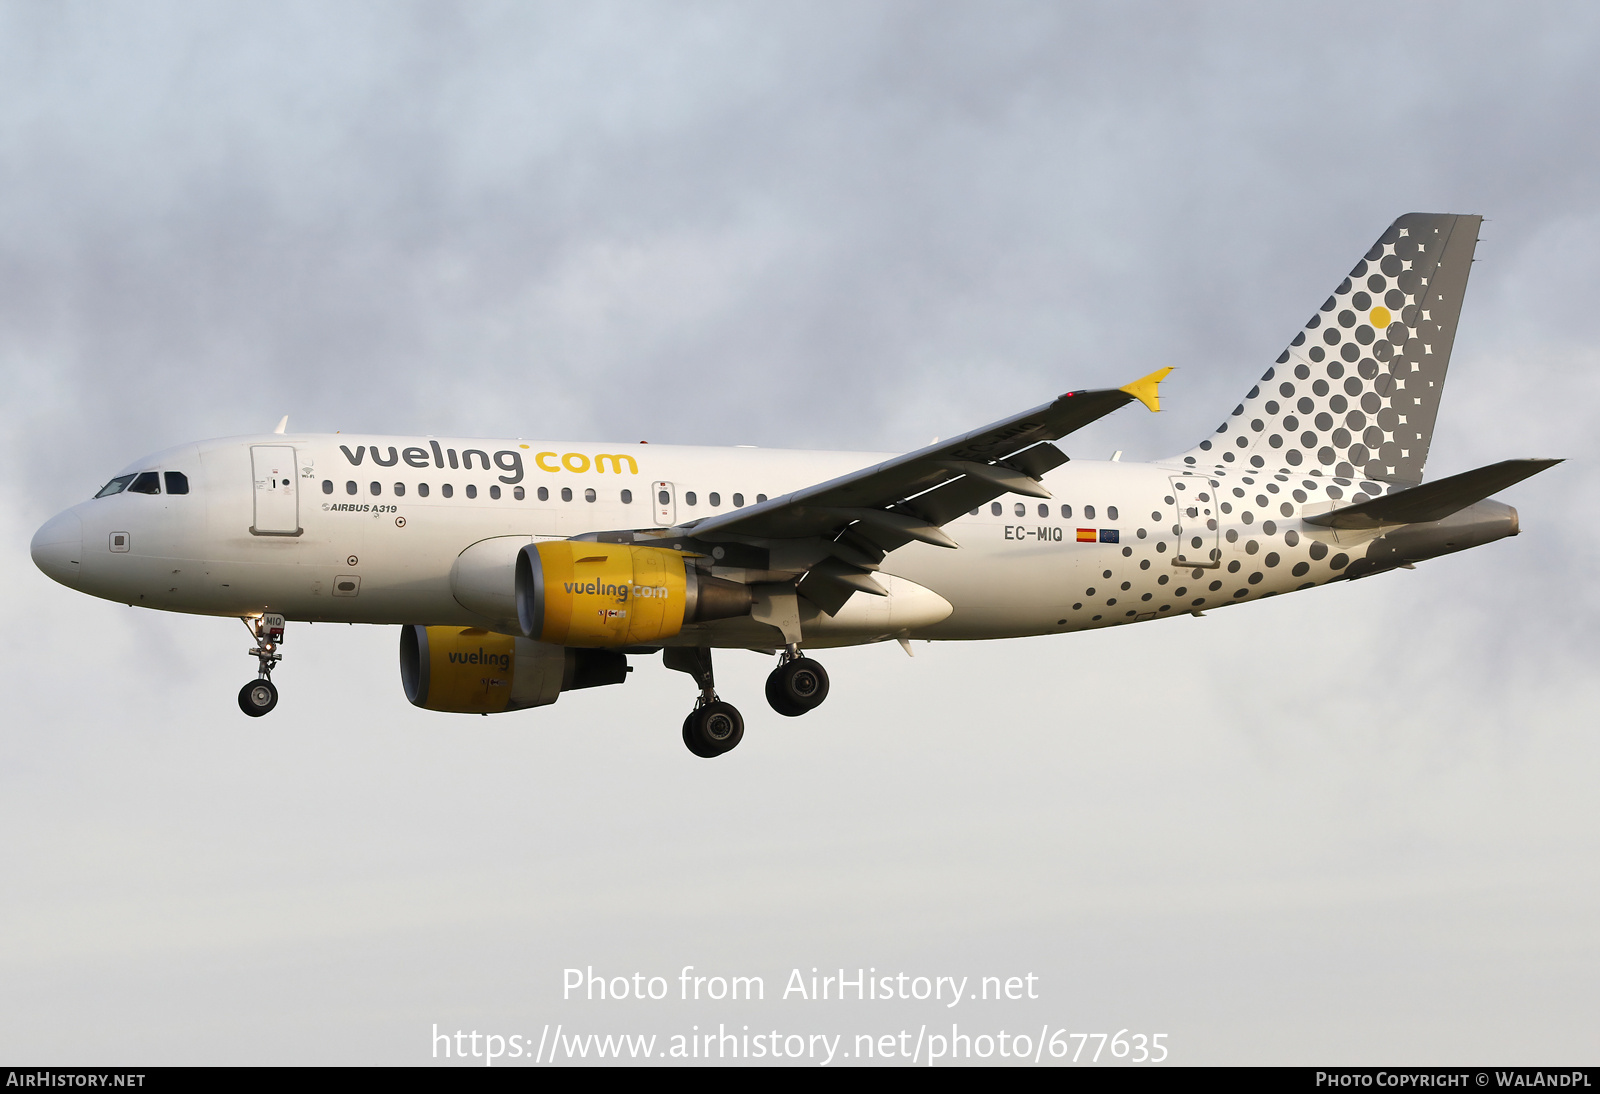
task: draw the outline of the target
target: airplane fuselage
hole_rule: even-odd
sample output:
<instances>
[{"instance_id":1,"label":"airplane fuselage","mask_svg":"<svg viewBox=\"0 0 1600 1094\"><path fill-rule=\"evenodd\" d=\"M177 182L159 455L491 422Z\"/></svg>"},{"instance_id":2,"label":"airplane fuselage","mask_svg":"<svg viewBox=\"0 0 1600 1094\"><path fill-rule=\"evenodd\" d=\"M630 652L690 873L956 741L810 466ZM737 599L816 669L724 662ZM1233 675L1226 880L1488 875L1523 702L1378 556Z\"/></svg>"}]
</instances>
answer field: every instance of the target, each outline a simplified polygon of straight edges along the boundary
<instances>
[{"instance_id":1,"label":"airplane fuselage","mask_svg":"<svg viewBox=\"0 0 1600 1094\"><path fill-rule=\"evenodd\" d=\"M182 494L122 492L80 503L41 530L45 571L68 586L109 600L188 614L251 616L267 611L308 622L484 626L486 619L462 605L452 581L455 561L471 545L500 537L564 539L600 529L669 528L755 503L882 461L883 454L370 436L272 434L181 445L131 465L123 474L181 472L189 489ZM837 619L813 612L806 625L808 645L827 646L890 638L969 640L1061 633L1185 614L1309 587L1345 576L1377 533L1340 531L1303 524L1300 518L1385 492L1383 485L1336 477L1186 467L1181 463L1129 463L1073 460L1041 478L1051 499L1007 495L945 526L958 551L915 542L889 553L879 572L941 597L949 611L920 602L898 620L890 615L909 590L896 582L888 598L857 596ZM743 621L687 628L677 642L715 646L775 646L768 629ZM1516 532L1515 510L1487 501L1476 507L1474 544ZM761 579L748 567L718 567L738 580Z\"/></svg>"}]
</instances>

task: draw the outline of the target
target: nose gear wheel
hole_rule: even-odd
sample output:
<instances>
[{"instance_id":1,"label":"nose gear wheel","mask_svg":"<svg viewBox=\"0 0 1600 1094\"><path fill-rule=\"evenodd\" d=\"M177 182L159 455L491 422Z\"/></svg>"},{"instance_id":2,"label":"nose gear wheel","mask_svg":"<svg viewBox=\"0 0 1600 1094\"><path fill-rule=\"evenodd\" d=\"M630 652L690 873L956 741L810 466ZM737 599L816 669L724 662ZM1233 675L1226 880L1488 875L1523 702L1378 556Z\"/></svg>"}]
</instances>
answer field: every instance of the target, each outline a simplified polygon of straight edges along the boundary
<instances>
[{"instance_id":1,"label":"nose gear wheel","mask_svg":"<svg viewBox=\"0 0 1600 1094\"><path fill-rule=\"evenodd\" d=\"M246 714L253 717L260 717L270 712L276 705L279 697L277 689L270 680L262 679L248 683L241 688L238 698L240 709Z\"/></svg>"},{"instance_id":2,"label":"nose gear wheel","mask_svg":"<svg viewBox=\"0 0 1600 1094\"><path fill-rule=\"evenodd\" d=\"M270 679L272 670L282 658L277 647L282 638L283 622L281 617L274 617L275 631L266 616L242 619L257 644L248 653L258 659L258 678L244 685L239 692L238 701L241 711L250 717L260 717L272 711L278 702L279 692Z\"/></svg>"}]
</instances>

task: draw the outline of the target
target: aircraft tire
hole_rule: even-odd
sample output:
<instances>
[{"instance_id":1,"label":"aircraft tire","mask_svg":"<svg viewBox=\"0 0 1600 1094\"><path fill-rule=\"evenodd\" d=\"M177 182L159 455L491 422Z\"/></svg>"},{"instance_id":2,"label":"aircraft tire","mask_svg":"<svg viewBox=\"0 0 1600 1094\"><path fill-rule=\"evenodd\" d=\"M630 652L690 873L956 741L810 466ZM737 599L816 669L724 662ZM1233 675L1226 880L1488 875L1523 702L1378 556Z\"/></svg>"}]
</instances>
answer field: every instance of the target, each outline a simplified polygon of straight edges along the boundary
<instances>
[{"instance_id":1,"label":"aircraft tire","mask_svg":"<svg viewBox=\"0 0 1600 1094\"><path fill-rule=\"evenodd\" d=\"M766 687L766 693L769 703L776 712L787 717L796 717L816 708L826 699L829 691L829 678L823 666L814 660L802 657L782 663L769 676Z\"/></svg>"},{"instance_id":2,"label":"aircraft tire","mask_svg":"<svg viewBox=\"0 0 1600 1094\"><path fill-rule=\"evenodd\" d=\"M742 716L732 705L719 701L704 705L692 712L685 724L684 740L691 752L704 758L714 758L734 749L742 739L744 728Z\"/></svg>"},{"instance_id":3,"label":"aircraft tire","mask_svg":"<svg viewBox=\"0 0 1600 1094\"><path fill-rule=\"evenodd\" d=\"M700 758L714 758L718 753L703 750L693 732L693 724L695 713L691 712L684 722L682 732L682 737L685 747L694 755Z\"/></svg>"},{"instance_id":4,"label":"aircraft tire","mask_svg":"<svg viewBox=\"0 0 1600 1094\"><path fill-rule=\"evenodd\" d=\"M771 673L766 681L765 692L768 703L774 711L785 717L797 717L805 713L805 709L795 704L787 698L783 690L781 680L782 666Z\"/></svg>"},{"instance_id":5,"label":"aircraft tire","mask_svg":"<svg viewBox=\"0 0 1600 1094\"><path fill-rule=\"evenodd\" d=\"M261 717L273 710L277 704L279 696L278 691L270 680L258 679L245 684L239 692L238 701L241 711L250 717Z\"/></svg>"}]
</instances>

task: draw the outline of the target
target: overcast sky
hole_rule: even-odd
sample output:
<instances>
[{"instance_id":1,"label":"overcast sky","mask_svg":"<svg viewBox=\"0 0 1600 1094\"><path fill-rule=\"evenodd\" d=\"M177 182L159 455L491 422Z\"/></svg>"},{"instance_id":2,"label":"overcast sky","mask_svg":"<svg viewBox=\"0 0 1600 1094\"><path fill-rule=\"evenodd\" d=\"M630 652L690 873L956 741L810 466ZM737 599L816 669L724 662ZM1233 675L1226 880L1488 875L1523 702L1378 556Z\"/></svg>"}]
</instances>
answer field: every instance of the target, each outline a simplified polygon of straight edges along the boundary
<instances>
[{"instance_id":1,"label":"overcast sky","mask_svg":"<svg viewBox=\"0 0 1600 1094\"><path fill-rule=\"evenodd\" d=\"M541 1027L670 1035L698 1024L857 1035L959 1021L964 1031L1165 1032L1175 1063L1594 1062L1600 1043L1600 822L1595 554L1600 242L1600 10L1588 5L856 3L828 4L0 4L0 360L4 613L0 636L0 1057L13 1063L426 1062L432 1026L538 1036ZM233 700L254 667L239 623L128 610L56 587L27 558L32 531L141 454L193 439L290 428L904 450L1079 388L1116 385L1171 364L1159 417L1132 407L1068 439L1074 457L1152 459L1186 449L1221 419L1390 221L1410 210L1486 215L1428 470L1435 477L1506 458L1551 455L1570 461L1508 492L1525 534L1470 553L1197 620L1026 641L830 651L830 703L793 723L764 708L765 658L722 654L718 685L750 721L738 752L704 764L680 744L690 684L645 658L626 686L567 695L553 707L486 720L426 713L403 700L392 628L291 628L276 713L251 722ZM1040 977L1034 1002L833 1006L777 999L792 968ZM676 977L679 968L766 977L768 1000L754 1005L562 1003L563 968Z\"/></svg>"}]
</instances>

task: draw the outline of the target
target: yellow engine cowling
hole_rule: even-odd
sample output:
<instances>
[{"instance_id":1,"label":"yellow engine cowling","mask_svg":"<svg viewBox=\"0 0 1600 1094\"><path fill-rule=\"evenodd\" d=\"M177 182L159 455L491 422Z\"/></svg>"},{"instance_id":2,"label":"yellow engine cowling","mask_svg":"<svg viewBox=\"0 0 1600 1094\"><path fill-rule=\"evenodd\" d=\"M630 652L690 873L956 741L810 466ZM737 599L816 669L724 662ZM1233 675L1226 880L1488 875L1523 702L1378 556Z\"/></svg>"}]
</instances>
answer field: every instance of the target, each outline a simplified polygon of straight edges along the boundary
<instances>
[{"instance_id":1,"label":"yellow engine cowling","mask_svg":"<svg viewBox=\"0 0 1600 1094\"><path fill-rule=\"evenodd\" d=\"M524 634L541 642L578 647L621 647L647 645L678 634L685 624L748 614L754 601L748 586L698 573L682 553L666 549L568 540L527 544L517 558L515 581L518 616Z\"/></svg>"},{"instance_id":2,"label":"yellow engine cowling","mask_svg":"<svg viewBox=\"0 0 1600 1094\"><path fill-rule=\"evenodd\" d=\"M402 628L400 650L402 683L408 700L419 707L442 712L484 714L523 709L554 703L562 691L624 682L629 669L623 654L597 649L570 649L481 629L413 625Z\"/></svg>"}]
</instances>

